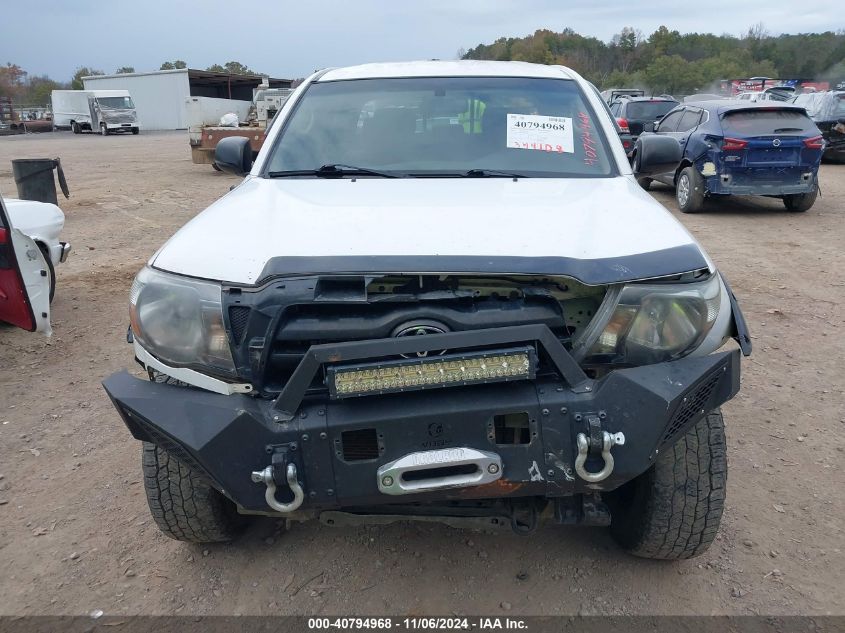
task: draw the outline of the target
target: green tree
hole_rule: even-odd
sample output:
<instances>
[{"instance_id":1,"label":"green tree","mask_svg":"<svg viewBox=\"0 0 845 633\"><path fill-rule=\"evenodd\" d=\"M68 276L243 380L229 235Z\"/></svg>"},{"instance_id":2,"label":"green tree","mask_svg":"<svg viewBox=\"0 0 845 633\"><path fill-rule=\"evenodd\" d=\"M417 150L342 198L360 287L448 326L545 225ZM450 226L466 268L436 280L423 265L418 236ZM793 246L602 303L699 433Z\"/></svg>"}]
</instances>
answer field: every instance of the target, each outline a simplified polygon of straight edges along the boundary
<instances>
[{"instance_id":1,"label":"green tree","mask_svg":"<svg viewBox=\"0 0 845 633\"><path fill-rule=\"evenodd\" d=\"M86 67L78 67L73 76L71 82L71 89L76 90L80 90L84 89L84 84L82 78L86 76L104 75L104 71Z\"/></svg>"},{"instance_id":2,"label":"green tree","mask_svg":"<svg viewBox=\"0 0 845 633\"><path fill-rule=\"evenodd\" d=\"M187 68L186 62L182 60L176 60L172 61L167 61L162 63L159 70L166 70L183 69Z\"/></svg>"},{"instance_id":3,"label":"green tree","mask_svg":"<svg viewBox=\"0 0 845 633\"><path fill-rule=\"evenodd\" d=\"M644 77L647 84L655 93L682 94L688 94L698 89L702 81L699 69L679 55L660 56L645 69Z\"/></svg>"},{"instance_id":4,"label":"green tree","mask_svg":"<svg viewBox=\"0 0 845 633\"><path fill-rule=\"evenodd\" d=\"M18 98L24 88L23 81L27 74L21 67L15 64L8 63L4 66L0 66L0 97L7 97L14 100Z\"/></svg>"},{"instance_id":5,"label":"green tree","mask_svg":"<svg viewBox=\"0 0 845 633\"><path fill-rule=\"evenodd\" d=\"M115 70L116 74L124 74L135 73L135 68L131 66L125 66L118 68L116 71Z\"/></svg>"},{"instance_id":6,"label":"green tree","mask_svg":"<svg viewBox=\"0 0 845 633\"><path fill-rule=\"evenodd\" d=\"M521 38L499 38L489 44L480 44L466 51L463 59L522 60L547 64L562 64L570 67L601 87L641 86L657 92L671 92L680 95L692 90L716 91L715 80L764 76L787 79L842 81L845 64L845 31L771 36L760 23L751 27L743 37L705 33L681 33L662 25L647 37L630 27L625 27L608 42L583 36L568 27L559 32L543 29Z\"/></svg>"},{"instance_id":7,"label":"green tree","mask_svg":"<svg viewBox=\"0 0 845 633\"><path fill-rule=\"evenodd\" d=\"M215 64L205 69L211 72L216 72L246 75L253 75L260 74L250 69L246 66L236 61L229 61L223 65Z\"/></svg>"},{"instance_id":8,"label":"green tree","mask_svg":"<svg viewBox=\"0 0 845 633\"><path fill-rule=\"evenodd\" d=\"M20 99L28 105L45 106L49 104L51 100L51 94L53 90L61 89L62 85L45 75L40 76L31 76L27 82L25 95Z\"/></svg>"},{"instance_id":9,"label":"green tree","mask_svg":"<svg viewBox=\"0 0 845 633\"><path fill-rule=\"evenodd\" d=\"M642 38L642 34L630 27L624 27L621 32L613 37L611 45L617 48L619 53L620 69L623 73L627 73L630 69L637 55L640 41Z\"/></svg>"}]
</instances>

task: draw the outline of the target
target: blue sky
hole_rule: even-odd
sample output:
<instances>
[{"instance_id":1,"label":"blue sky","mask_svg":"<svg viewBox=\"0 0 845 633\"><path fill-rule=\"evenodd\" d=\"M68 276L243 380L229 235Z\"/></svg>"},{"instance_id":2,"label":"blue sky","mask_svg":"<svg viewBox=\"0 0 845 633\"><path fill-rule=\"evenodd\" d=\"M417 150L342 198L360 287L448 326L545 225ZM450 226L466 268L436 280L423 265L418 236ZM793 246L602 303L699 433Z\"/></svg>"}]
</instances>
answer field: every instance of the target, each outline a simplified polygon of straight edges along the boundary
<instances>
[{"instance_id":1,"label":"blue sky","mask_svg":"<svg viewBox=\"0 0 845 633\"><path fill-rule=\"evenodd\" d=\"M0 0L0 50L0 63L15 62L31 74L48 74L56 80L68 80L77 66L88 66L111 73L121 66L133 66L139 71L157 69L163 60L180 58L196 69L233 59L276 77L301 77L321 67L380 61L455 57L458 50L489 42L501 36L523 36L543 27L558 31L566 27L607 41L625 25L650 33L662 24L682 32L744 33L751 25L760 22L773 34L845 29L845 15L838 0L710 0L706 2L663 0L641 3L630 0L415 0L324 0L253 2L210 0L41 0L32 13L14 0ZM248 5L261 7L252 18L246 15ZM22 19L7 19L21 10Z\"/></svg>"}]
</instances>

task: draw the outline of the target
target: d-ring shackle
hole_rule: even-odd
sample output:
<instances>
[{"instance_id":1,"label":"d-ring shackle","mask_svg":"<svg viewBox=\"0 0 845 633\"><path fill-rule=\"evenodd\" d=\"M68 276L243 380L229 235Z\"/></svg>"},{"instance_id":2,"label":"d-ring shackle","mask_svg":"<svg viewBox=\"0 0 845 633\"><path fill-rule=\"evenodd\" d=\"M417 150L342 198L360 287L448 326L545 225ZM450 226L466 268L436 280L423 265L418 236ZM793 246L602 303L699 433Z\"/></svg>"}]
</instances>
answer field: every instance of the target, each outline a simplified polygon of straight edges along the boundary
<instances>
[{"instance_id":1,"label":"d-ring shackle","mask_svg":"<svg viewBox=\"0 0 845 633\"><path fill-rule=\"evenodd\" d=\"M294 495L294 499L288 503L280 503L275 499L276 485L273 476L273 466L267 466L263 471L253 471L251 474L252 481L258 483L264 483L267 488L265 492L265 500L270 507L280 513L287 513L292 512L300 507L304 499L304 493L297 479L297 471L294 463L288 463L286 470L286 477L287 483Z\"/></svg>"},{"instance_id":2,"label":"d-ring shackle","mask_svg":"<svg viewBox=\"0 0 845 633\"><path fill-rule=\"evenodd\" d=\"M605 479L612 473L614 466L614 459L610 452L611 448L615 445L624 445L625 441L625 435L621 432L612 434L603 430L603 438L601 456L605 462L603 467L600 471L593 473L587 471L584 467L588 455L589 443L585 434L579 433L576 438L578 451L578 454L575 460L575 469L578 475L587 482L599 482Z\"/></svg>"}]
</instances>

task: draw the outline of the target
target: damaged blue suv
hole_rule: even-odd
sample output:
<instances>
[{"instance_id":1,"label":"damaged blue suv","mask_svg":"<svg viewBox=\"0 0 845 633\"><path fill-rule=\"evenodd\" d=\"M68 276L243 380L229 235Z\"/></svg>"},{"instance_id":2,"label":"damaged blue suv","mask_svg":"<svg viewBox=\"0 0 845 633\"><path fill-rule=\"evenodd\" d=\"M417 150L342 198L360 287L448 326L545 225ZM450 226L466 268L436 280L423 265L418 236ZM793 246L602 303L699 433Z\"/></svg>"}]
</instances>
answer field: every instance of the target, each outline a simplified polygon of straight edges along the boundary
<instances>
[{"instance_id":1,"label":"damaged blue suv","mask_svg":"<svg viewBox=\"0 0 845 633\"><path fill-rule=\"evenodd\" d=\"M684 104L667 113L656 126L654 134L677 139L684 156L676 169L650 178L638 178L639 184L647 190L653 180L675 187L678 206L683 213L700 212L706 198L730 195L757 195L781 198L787 210L801 213L812 207L818 194L818 171L825 144L820 131L803 108L796 105L729 101L704 101Z\"/></svg>"}]
</instances>

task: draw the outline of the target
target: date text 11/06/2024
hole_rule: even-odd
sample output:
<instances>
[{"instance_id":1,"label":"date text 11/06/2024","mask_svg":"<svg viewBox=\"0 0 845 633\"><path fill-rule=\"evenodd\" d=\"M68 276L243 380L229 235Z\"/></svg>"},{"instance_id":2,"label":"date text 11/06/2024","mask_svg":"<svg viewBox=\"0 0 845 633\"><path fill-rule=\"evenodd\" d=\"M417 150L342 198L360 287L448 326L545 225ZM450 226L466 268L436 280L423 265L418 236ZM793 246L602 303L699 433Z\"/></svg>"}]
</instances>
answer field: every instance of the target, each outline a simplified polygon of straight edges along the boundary
<instances>
[{"instance_id":1,"label":"date text 11/06/2024","mask_svg":"<svg viewBox=\"0 0 845 633\"><path fill-rule=\"evenodd\" d=\"M505 617L479 617L475 618L453 617L409 617L398 619L387 617L375 618L340 617L336 618L308 618L308 630L362 630L366 629L385 630L465 630L483 631L502 630L529 630L525 619Z\"/></svg>"}]
</instances>

